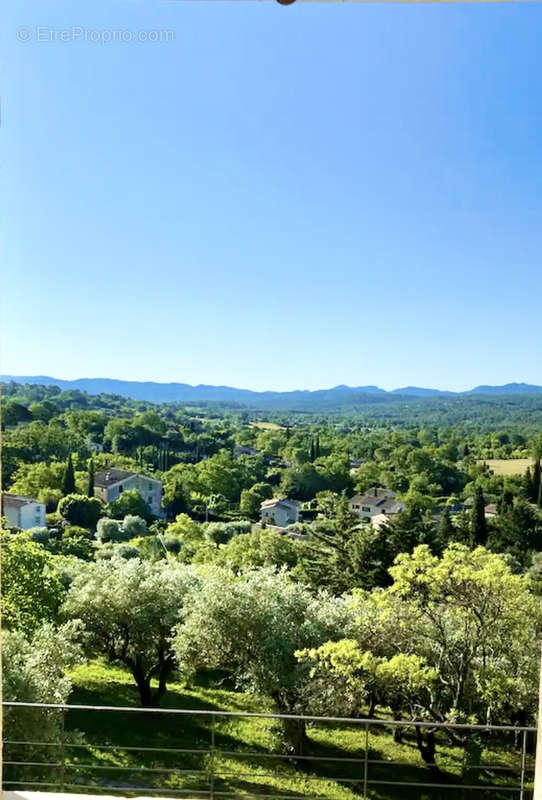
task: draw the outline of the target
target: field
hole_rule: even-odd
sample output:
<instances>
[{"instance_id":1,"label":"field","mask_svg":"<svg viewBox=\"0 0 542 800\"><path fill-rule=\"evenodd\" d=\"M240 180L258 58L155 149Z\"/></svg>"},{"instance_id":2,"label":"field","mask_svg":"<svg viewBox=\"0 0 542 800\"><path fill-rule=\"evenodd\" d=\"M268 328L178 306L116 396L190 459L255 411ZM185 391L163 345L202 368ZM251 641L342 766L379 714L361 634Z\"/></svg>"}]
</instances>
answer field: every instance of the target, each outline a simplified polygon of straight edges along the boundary
<instances>
[{"instance_id":1,"label":"field","mask_svg":"<svg viewBox=\"0 0 542 800\"><path fill-rule=\"evenodd\" d=\"M283 426L281 426L275 423L269 422L254 422L250 423L249 427L257 428L263 430L284 430Z\"/></svg>"},{"instance_id":2,"label":"field","mask_svg":"<svg viewBox=\"0 0 542 800\"><path fill-rule=\"evenodd\" d=\"M515 459L492 459L480 460L480 464L485 464L498 476L507 476L522 475L526 472L527 468L533 466L533 461L529 458L517 458Z\"/></svg>"},{"instance_id":3,"label":"field","mask_svg":"<svg viewBox=\"0 0 542 800\"><path fill-rule=\"evenodd\" d=\"M310 757L301 761L285 754L282 743L280 722L272 719L215 717L214 730L211 716L166 716L150 713L70 711L65 721L70 744L66 745L67 765L60 778L68 791L96 787L105 792L168 794L187 797L210 796L210 766L215 777L211 784L215 797L287 797L293 800L354 800L362 795L364 770L365 736L363 726L341 723L309 725ZM369 798L376 800L463 800L467 798L502 798L514 795L482 790L483 784L516 785L521 755L510 738L505 749L488 740L482 756L483 763L497 767L497 771L475 767L464 773L464 750L447 739L439 742L436 758L441 771L434 777L423 763L411 734L405 733L403 743L395 743L390 727L376 727L369 732ZM73 670L74 689L69 703L86 705L137 706L137 695L129 673L96 661ZM203 676L190 690L179 683L172 683L162 707L247 712L272 711L267 701L226 688L218 680ZM388 781L425 783L439 781L441 788L384 787ZM478 789L446 789L446 784L478 784ZM215 754L208 752L214 739Z\"/></svg>"}]
</instances>

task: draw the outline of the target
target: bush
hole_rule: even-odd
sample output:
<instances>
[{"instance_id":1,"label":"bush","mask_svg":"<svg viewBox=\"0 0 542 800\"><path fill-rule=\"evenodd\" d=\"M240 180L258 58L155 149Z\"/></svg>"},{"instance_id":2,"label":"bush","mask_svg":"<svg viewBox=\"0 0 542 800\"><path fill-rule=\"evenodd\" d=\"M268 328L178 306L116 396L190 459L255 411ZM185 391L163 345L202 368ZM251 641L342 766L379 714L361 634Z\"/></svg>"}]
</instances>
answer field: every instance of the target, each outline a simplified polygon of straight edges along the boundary
<instances>
[{"instance_id":1,"label":"bush","mask_svg":"<svg viewBox=\"0 0 542 800\"><path fill-rule=\"evenodd\" d=\"M143 536L149 533L148 532L146 521L141 516L131 515L126 515L123 520L122 528L127 539Z\"/></svg>"},{"instance_id":2,"label":"bush","mask_svg":"<svg viewBox=\"0 0 542 800\"><path fill-rule=\"evenodd\" d=\"M143 498L138 490L127 490L121 494L117 500L109 504L109 513L112 518L120 520L129 515L133 515L141 517L149 522L153 518L148 505Z\"/></svg>"},{"instance_id":3,"label":"bush","mask_svg":"<svg viewBox=\"0 0 542 800\"><path fill-rule=\"evenodd\" d=\"M123 540L123 532L121 524L117 520L111 519L107 517L103 517L98 521L96 535L97 540L103 544L110 542L118 542Z\"/></svg>"},{"instance_id":4,"label":"bush","mask_svg":"<svg viewBox=\"0 0 542 800\"><path fill-rule=\"evenodd\" d=\"M102 505L98 499L76 494L69 494L58 503L58 511L60 515L72 525L81 526L85 528L94 529L102 513Z\"/></svg>"},{"instance_id":5,"label":"bush","mask_svg":"<svg viewBox=\"0 0 542 800\"><path fill-rule=\"evenodd\" d=\"M33 541L39 544L45 545L49 542L50 536L50 530L46 527L36 527L28 530L28 533Z\"/></svg>"},{"instance_id":6,"label":"bush","mask_svg":"<svg viewBox=\"0 0 542 800\"><path fill-rule=\"evenodd\" d=\"M226 523L215 522L217 523L208 523L205 529L205 537L217 546L221 544L225 544L235 535L242 533L248 533L251 531L252 523L246 520L239 520Z\"/></svg>"},{"instance_id":7,"label":"bush","mask_svg":"<svg viewBox=\"0 0 542 800\"><path fill-rule=\"evenodd\" d=\"M76 526L67 526L63 532L59 548L59 552L65 555L72 555L83 560L89 560L93 557L94 549L92 542L92 537L89 531L84 528Z\"/></svg>"},{"instance_id":8,"label":"bush","mask_svg":"<svg viewBox=\"0 0 542 800\"><path fill-rule=\"evenodd\" d=\"M96 551L95 556L96 560L109 560L115 557L119 557L125 559L139 558L141 554L137 547L128 543L108 543Z\"/></svg>"},{"instance_id":9,"label":"bush","mask_svg":"<svg viewBox=\"0 0 542 800\"><path fill-rule=\"evenodd\" d=\"M50 513L55 512L62 497L62 493L59 489L49 488L44 488L39 491L37 499L46 506L46 512Z\"/></svg>"}]
</instances>

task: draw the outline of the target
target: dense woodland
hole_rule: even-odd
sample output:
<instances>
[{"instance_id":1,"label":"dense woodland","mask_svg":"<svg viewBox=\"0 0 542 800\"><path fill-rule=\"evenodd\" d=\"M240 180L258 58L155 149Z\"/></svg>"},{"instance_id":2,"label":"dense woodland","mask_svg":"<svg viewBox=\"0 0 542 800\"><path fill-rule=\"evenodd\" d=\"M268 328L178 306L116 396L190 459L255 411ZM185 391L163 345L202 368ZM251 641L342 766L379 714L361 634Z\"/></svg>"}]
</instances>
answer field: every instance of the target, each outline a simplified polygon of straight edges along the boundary
<instances>
[{"instance_id":1,"label":"dense woodland","mask_svg":"<svg viewBox=\"0 0 542 800\"><path fill-rule=\"evenodd\" d=\"M42 386L6 384L2 397L3 490L40 499L47 507L47 527L21 532L3 525L4 683L7 698L65 702L70 697L73 665L97 658L112 669L121 666L130 674L142 705L160 705L172 680L190 682L207 670L280 711L363 716L378 714L408 719L526 724L534 720L536 701L542 579L542 396L409 399L408 404L378 402L353 412L320 414L270 412L216 405L159 405ZM93 497L94 474L105 467L117 467L159 478L163 482L166 519L154 519L140 494L128 491L107 508ZM406 509L377 529L350 514L347 498L377 485L393 489ZM303 519L286 536L258 524L261 501L283 495L300 502ZM288 723L283 732L285 747L301 755L312 747L303 725ZM496 475L486 461L530 459L531 466L517 474ZM416 737L420 756L436 770L436 739L431 731ZM488 503L497 506L494 516L485 515ZM19 715L12 726L29 724Z\"/></svg>"}]
</instances>

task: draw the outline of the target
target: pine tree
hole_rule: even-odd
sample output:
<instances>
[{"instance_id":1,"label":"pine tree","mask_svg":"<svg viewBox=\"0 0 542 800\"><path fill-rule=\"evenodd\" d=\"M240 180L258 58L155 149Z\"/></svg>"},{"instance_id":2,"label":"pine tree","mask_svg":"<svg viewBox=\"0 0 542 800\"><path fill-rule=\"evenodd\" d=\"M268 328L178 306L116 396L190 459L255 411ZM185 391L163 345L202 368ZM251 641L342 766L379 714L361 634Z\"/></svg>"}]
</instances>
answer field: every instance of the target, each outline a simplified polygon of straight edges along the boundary
<instances>
[{"instance_id":1,"label":"pine tree","mask_svg":"<svg viewBox=\"0 0 542 800\"><path fill-rule=\"evenodd\" d=\"M88 477L87 496L90 498L94 497L94 485L95 475L94 462L92 457L91 457L88 464Z\"/></svg>"},{"instance_id":2,"label":"pine tree","mask_svg":"<svg viewBox=\"0 0 542 800\"><path fill-rule=\"evenodd\" d=\"M71 452L68 456L66 467L63 474L62 491L64 496L74 493L76 488L75 483L75 478L72 457Z\"/></svg>"},{"instance_id":3,"label":"pine tree","mask_svg":"<svg viewBox=\"0 0 542 800\"><path fill-rule=\"evenodd\" d=\"M485 500L482 489L483 488L477 486L472 514L472 541L474 546L485 546L487 539L487 524L485 514Z\"/></svg>"}]
</instances>

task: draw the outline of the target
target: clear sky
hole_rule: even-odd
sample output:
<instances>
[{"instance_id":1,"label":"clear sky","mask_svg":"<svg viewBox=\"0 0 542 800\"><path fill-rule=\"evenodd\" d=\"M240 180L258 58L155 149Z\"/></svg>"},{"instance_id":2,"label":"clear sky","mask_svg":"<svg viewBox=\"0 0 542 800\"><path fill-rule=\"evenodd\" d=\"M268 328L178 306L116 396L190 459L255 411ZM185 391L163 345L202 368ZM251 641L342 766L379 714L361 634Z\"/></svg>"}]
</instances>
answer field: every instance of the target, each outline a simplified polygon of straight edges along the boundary
<instances>
[{"instance_id":1,"label":"clear sky","mask_svg":"<svg viewBox=\"0 0 542 800\"><path fill-rule=\"evenodd\" d=\"M47 374L62 378L97 377L221 384L257 389L323 388L341 383L391 388L411 384L460 390L481 383L542 382L541 332L542 262L542 4L444 4L302 3L286 8L271 2L148 0L18 0L5 7L1 37L2 97L1 161L2 191L2 372L22 375ZM134 41L141 31L174 31L173 41ZM100 43L91 39L119 36L133 40Z\"/></svg>"}]
</instances>

